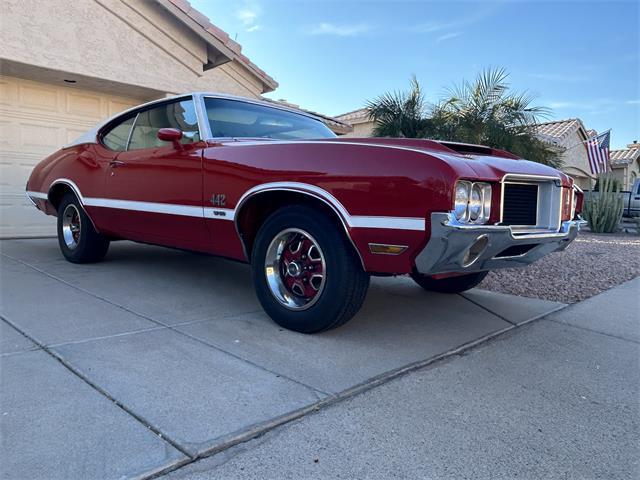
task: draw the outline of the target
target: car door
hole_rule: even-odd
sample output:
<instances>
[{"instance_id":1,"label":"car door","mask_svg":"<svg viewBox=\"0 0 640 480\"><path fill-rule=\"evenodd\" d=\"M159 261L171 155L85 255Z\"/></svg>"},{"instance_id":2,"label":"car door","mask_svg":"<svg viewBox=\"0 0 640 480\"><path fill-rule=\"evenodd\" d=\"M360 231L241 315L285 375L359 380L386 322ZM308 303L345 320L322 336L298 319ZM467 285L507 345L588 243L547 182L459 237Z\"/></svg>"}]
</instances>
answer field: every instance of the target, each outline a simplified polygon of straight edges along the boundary
<instances>
[{"instance_id":1,"label":"car door","mask_svg":"<svg viewBox=\"0 0 640 480\"><path fill-rule=\"evenodd\" d=\"M202 189L202 150L205 143L201 142L194 102L191 97L156 104L137 112L128 140L126 150L119 153L107 168L105 184L106 201L110 204L113 223L120 234L126 238L153 243L192 249L206 249L210 237L203 218ZM179 129L183 135L180 142L173 143L160 140L157 135L161 128Z\"/></svg>"}]
</instances>

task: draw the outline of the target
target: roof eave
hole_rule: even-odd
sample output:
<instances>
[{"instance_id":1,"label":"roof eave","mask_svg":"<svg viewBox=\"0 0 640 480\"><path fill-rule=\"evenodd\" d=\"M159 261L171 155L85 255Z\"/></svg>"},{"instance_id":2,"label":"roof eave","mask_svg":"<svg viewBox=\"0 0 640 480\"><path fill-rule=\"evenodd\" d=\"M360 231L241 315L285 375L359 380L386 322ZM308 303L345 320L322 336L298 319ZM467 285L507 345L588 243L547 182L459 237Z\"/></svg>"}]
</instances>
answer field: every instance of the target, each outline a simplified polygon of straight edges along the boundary
<instances>
[{"instance_id":1,"label":"roof eave","mask_svg":"<svg viewBox=\"0 0 640 480\"><path fill-rule=\"evenodd\" d=\"M211 23L208 18L190 5L187 0L154 0L161 6L194 32L198 36L219 53L210 56L208 48L209 60L204 67L204 71L235 60L261 81L262 85L262 93L267 93L275 90L278 86L277 82L241 53L241 46L233 40L223 31Z\"/></svg>"}]
</instances>

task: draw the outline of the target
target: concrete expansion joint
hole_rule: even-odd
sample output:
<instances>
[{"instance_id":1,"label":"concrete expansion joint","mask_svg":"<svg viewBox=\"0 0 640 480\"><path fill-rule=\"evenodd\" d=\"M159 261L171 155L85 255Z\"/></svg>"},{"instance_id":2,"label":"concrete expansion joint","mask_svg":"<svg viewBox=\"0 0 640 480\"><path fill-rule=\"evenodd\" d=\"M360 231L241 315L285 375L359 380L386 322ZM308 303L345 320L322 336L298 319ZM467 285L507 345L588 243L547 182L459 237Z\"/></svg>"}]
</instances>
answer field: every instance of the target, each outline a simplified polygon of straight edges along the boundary
<instances>
[{"instance_id":1,"label":"concrete expansion joint","mask_svg":"<svg viewBox=\"0 0 640 480\"><path fill-rule=\"evenodd\" d=\"M573 324L567 323L550 318L545 320L559 324L569 327L585 331L615 339L623 341L632 343L640 346L640 342L633 339L627 338L612 334L600 331L590 328Z\"/></svg>"},{"instance_id":2,"label":"concrete expansion joint","mask_svg":"<svg viewBox=\"0 0 640 480\"><path fill-rule=\"evenodd\" d=\"M22 335L40 347L36 350L41 350L58 362L66 369L101 395L108 399L112 403L151 431L164 441L186 456L193 460L196 458L193 455L186 451L183 447L145 419L109 394L108 392L90 380L83 374L55 352L35 338L25 332L3 315L0 315L0 319L8 324Z\"/></svg>"},{"instance_id":3,"label":"concrete expansion joint","mask_svg":"<svg viewBox=\"0 0 640 480\"><path fill-rule=\"evenodd\" d=\"M504 319L509 325L504 328L464 344L440 354L404 366L374 377L360 384L329 396L315 403L281 416L246 429L233 436L225 438L220 444L206 450L190 461L170 466L163 470L144 477L145 480L155 479L188 465L218 454L237 446L259 438L282 426L324 410L329 407L353 398L366 392L412 373L429 368L434 368L439 364L452 359L465 356L474 348L486 345L493 341L500 339L506 334L530 325L536 321L544 319L548 316L568 307L570 305L562 305L552 311L534 317L518 324ZM502 317L482 307L494 315Z\"/></svg>"},{"instance_id":4,"label":"concrete expansion joint","mask_svg":"<svg viewBox=\"0 0 640 480\"><path fill-rule=\"evenodd\" d=\"M158 325L159 327L117 334L121 336L128 335L165 328L173 332L191 339L253 366L261 370L285 379L305 387L314 393L316 398L320 398L331 395L331 394L306 384L282 374L268 369L247 359L204 341L201 339L190 335L178 329L177 327L191 323L196 323L204 320L199 320L178 325L169 325L160 321L102 297L66 281L35 266L21 260L8 255L4 253L0 253L3 256L19 263L63 284L133 315L134 315ZM93 338L81 342L97 340L100 338Z\"/></svg>"}]
</instances>

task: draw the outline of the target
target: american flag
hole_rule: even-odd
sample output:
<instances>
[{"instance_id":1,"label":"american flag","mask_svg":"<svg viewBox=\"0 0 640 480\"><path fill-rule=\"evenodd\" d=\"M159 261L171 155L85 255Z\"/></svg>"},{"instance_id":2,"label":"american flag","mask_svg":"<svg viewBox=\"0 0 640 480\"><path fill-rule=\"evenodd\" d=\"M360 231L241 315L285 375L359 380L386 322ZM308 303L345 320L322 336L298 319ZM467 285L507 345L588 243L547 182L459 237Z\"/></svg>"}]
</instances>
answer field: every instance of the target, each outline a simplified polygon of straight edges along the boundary
<instances>
[{"instance_id":1,"label":"american flag","mask_svg":"<svg viewBox=\"0 0 640 480\"><path fill-rule=\"evenodd\" d=\"M593 175L605 172L609 170L610 148L610 131L608 131L591 138L586 141L587 145L588 158L591 171Z\"/></svg>"}]
</instances>

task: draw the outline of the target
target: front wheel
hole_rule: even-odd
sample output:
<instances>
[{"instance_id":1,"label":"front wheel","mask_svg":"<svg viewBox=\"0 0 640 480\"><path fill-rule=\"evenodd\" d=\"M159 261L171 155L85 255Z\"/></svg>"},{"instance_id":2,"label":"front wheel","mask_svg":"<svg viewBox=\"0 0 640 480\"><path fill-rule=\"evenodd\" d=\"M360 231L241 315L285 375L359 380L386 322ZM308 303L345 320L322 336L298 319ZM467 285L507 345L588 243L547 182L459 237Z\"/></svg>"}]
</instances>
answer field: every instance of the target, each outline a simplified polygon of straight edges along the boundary
<instances>
[{"instance_id":1,"label":"front wheel","mask_svg":"<svg viewBox=\"0 0 640 480\"><path fill-rule=\"evenodd\" d=\"M96 262L103 259L109 248L109 240L95 230L92 223L75 195L68 193L62 199L58 208L57 223L58 240L61 252L67 260L73 263L83 263Z\"/></svg>"},{"instance_id":2,"label":"front wheel","mask_svg":"<svg viewBox=\"0 0 640 480\"><path fill-rule=\"evenodd\" d=\"M415 272L411 274L412 279L419 285L426 290L444 293L460 293L475 287L482 282L489 272L486 271L472 273L436 279L431 276L425 275Z\"/></svg>"},{"instance_id":3,"label":"front wheel","mask_svg":"<svg viewBox=\"0 0 640 480\"><path fill-rule=\"evenodd\" d=\"M336 225L322 213L305 206L293 206L280 209L269 217L260 229L254 244L252 256L252 275L257 296L267 314L278 324L285 328L303 333L315 333L335 328L345 323L355 315L364 301L369 283L369 276L363 269L354 249Z\"/></svg>"}]
</instances>

